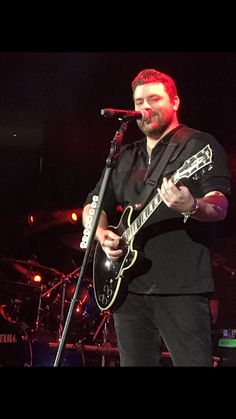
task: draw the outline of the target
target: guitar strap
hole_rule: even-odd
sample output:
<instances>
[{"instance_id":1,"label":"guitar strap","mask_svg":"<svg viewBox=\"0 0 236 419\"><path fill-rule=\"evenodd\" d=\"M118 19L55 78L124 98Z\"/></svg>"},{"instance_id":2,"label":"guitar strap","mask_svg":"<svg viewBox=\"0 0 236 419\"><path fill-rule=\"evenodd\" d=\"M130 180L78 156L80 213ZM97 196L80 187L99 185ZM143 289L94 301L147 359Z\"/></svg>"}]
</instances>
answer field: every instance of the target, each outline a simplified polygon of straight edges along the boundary
<instances>
[{"instance_id":1,"label":"guitar strap","mask_svg":"<svg viewBox=\"0 0 236 419\"><path fill-rule=\"evenodd\" d=\"M161 158L154 167L151 173L145 182L145 187L139 198L139 203L135 205L138 210L142 209L151 195L153 191L157 186L158 181L166 166L169 160L177 157L185 146L186 142L191 138L193 134L197 132L197 130L186 126L181 126L173 135L170 140Z\"/></svg>"}]
</instances>

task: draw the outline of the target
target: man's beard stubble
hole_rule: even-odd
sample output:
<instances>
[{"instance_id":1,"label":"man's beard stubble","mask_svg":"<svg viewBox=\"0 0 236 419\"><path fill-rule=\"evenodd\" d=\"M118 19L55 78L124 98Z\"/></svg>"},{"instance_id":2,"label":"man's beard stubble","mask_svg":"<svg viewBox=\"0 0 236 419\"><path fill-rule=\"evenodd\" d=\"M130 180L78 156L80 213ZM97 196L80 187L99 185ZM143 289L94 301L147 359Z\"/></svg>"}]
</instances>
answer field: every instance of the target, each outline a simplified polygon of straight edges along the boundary
<instances>
[{"instance_id":1,"label":"man's beard stubble","mask_svg":"<svg viewBox=\"0 0 236 419\"><path fill-rule=\"evenodd\" d=\"M167 128L169 124L165 121L164 123L163 121L159 122L154 121L149 124L147 124L142 121L137 121L139 128L146 136L155 138L156 139L160 138Z\"/></svg>"}]
</instances>

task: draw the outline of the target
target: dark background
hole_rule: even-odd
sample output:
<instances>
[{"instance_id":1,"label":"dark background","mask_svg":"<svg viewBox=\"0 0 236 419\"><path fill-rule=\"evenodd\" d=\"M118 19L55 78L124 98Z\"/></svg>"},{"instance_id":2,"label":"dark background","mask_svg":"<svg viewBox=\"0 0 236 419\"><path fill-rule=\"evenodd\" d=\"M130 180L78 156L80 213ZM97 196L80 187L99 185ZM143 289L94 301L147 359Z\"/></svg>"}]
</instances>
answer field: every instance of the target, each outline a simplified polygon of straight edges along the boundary
<instances>
[{"instance_id":1,"label":"dark background","mask_svg":"<svg viewBox=\"0 0 236 419\"><path fill-rule=\"evenodd\" d=\"M234 276L235 260L235 206L236 154L235 141L236 135L235 112L236 82L236 53L230 52L152 52L2 52L0 56L0 205L0 251L4 257L27 260L35 255L41 264L68 272L81 265L83 254L71 239L68 247L68 234L78 233L78 238L82 233L81 221L71 225L64 216L55 224L52 211L60 210L65 215L67 210L81 207L88 193L100 175L109 151L110 142L119 126L119 121L102 118L99 111L105 107L133 109L131 81L142 68L154 68L167 73L175 79L181 102L179 120L192 127L211 132L225 148L228 153L233 182L232 204L226 221L220 223L218 240L215 244L215 265L217 288L222 295L227 295L228 318L234 316L235 300L235 280ZM140 133L134 123L129 126L124 141L128 142L140 138ZM38 213L38 230L28 224L28 213ZM4 275L9 275L3 265Z\"/></svg>"}]
</instances>

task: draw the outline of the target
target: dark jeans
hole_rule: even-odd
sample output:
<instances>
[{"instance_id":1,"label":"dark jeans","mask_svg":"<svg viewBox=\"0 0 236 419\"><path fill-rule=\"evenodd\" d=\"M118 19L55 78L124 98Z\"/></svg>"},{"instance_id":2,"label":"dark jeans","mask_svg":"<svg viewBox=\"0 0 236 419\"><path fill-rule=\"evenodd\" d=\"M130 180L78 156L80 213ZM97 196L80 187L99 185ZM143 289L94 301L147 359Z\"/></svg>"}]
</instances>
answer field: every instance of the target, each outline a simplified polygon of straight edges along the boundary
<instances>
[{"instance_id":1,"label":"dark jeans","mask_svg":"<svg viewBox=\"0 0 236 419\"><path fill-rule=\"evenodd\" d=\"M161 350L161 340L163 340L170 354L174 366L201 366L212 367L211 325L209 304L208 297L201 295L140 295L129 293L126 299L122 305L114 314L114 320L117 336L120 355L120 365L129 367L134 366L160 366Z\"/></svg>"}]
</instances>

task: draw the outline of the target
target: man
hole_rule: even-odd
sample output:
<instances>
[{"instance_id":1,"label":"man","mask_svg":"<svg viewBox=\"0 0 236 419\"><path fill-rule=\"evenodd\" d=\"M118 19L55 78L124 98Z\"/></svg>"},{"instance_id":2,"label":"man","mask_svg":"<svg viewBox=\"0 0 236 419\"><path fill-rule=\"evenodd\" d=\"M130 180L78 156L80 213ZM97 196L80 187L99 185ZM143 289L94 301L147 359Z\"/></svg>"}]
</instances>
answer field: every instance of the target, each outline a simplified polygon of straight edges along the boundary
<instances>
[{"instance_id":1,"label":"man","mask_svg":"<svg viewBox=\"0 0 236 419\"><path fill-rule=\"evenodd\" d=\"M136 121L145 136L143 139L122 147L105 198L102 212L96 233L96 237L109 262L115 264L121 260L124 254L120 237L108 224L117 205L136 205L145 187L145 181L162 159L169 142L178 134L180 138L180 145L170 157L158 181L156 190L162 202L142 228L137 237L137 250L145 256L138 271L136 261L129 271L134 270L135 274L128 284L127 294L122 304L115 310L114 320L118 341L121 366L160 366L162 339L170 353L174 366L212 366L211 323L209 304L209 297L214 290L210 246L211 240L214 236L216 222L224 219L227 213L230 190L230 176L225 153L222 147L212 135L193 129L187 141L181 140L183 125L179 124L177 115L180 103L174 80L167 75L153 69L143 69L132 82L134 106L136 111L148 111L152 117ZM196 175L175 183L171 177L182 165L185 161L203 149L208 144L213 152L213 163ZM92 192L88 195L83 212L83 223L87 219L93 194L98 195L101 179Z\"/></svg>"}]
</instances>

